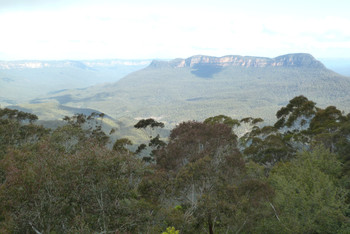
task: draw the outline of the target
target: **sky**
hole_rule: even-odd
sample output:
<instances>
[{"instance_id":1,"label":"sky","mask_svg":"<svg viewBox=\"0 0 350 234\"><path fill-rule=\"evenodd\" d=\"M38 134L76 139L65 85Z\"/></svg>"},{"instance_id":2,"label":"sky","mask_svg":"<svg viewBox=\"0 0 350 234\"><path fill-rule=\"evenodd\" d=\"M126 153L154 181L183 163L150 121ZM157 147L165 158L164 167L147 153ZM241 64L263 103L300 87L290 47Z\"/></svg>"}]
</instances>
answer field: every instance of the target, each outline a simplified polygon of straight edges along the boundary
<instances>
[{"instance_id":1,"label":"sky","mask_svg":"<svg viewBox=\"0 0 350 234\"><path fill-rule=\"evenodd\" d=\"M350 58L350 0L344 0L233 0L171 0L60 0L0 0L0 60L17 60L30 59L51 60L74 59L72 60L91 59L161 59L184 58L199 54L214 56L235 55L273 57L290 53L309 53L318 58Z\"/></svg>"}]
</instances>

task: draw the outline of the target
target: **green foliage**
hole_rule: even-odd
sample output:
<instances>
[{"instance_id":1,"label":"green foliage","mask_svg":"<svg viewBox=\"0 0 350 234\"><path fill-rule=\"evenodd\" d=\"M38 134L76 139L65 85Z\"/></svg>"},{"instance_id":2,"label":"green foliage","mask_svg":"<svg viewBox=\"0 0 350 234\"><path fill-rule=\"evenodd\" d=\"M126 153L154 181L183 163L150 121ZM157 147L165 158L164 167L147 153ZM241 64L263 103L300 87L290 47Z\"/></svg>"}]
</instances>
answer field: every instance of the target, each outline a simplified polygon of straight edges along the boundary
<instances>
[{"instance_id":1,"label":"green foliage","mask_svg":"<svg viewBox=\"0 0 350 234\"><path fill-rule=\"evenodd\" d=\"M280 128L285 126L290 128L299 118L300 120L301 125L304 125L307 121L307 119L314 116L316 111L315 103L311 101L309 101L306 97L302 96L298 96L294 98L293 98L286 107L282 107L276 114L276 116L278 120L275 124L275 128Z\"/></svg>"},{"instance_id":2,"label":"green foliage","mask_svg":"<svg viewBox=\"0 0 350 234\"><path fill-rule=\"evenodd\" d=\"M183 122L171 131L168 144L164 147L162 147L155 153L157 164L163 168L170 170L176 170L188 163L208 155L212 157L220 151L230 151L235 152L236 138L230 127L224 124L206 124L194 121L187 122Z\"/></svg>"},{"instance_id":3,"label":"green foliage","mask_svg":"<svg viewBox=\"0 0 350 234\"><path fill-rule=\"evenodd\" d=\"M262 128L254 127L250 133L248 133L240 139L243 147L243 153L247 158L260 163L267 165L272 164L272 165L279 161L288 160L294 156L295 151L287 138L282 134L275 128L271 126L266 126Z\"/></svg>"},{"instance_id":4,"label":"green foliage","mask_svg":"<svg viewBox=\"0 0 350 234\"><path fill-rule=\"evenodd\" d=\"M158 149L161 147L163 147L167 144L164 141L160 140L160 138L159 133L157 136L150 140L148 147L149 146L153 148Z\"/></svg>"},{"instance_id":5,"label":"green foliage","mask_svg":"<svg viewBox=\"0 0 350 234\"><path fill-rule=\"evenodd\" d=\"M112 147L102 127L103 114L94 113L90 115L78 114L64 119L68 123L51 131L35 124L35 116L17 111L0 108L0 233L106 233L110 232L125 233L316 233L348 233L350 229L349 216L350 115L346 115L333 106L321 109L301 95L291 100L289 104L278 112L281 126L262 125L262 119L249 117L239 121L223 115L208 118L205 122L192 121L180 123L172 130L167 143L158 135L147 134L148 144L140 144L135 153L128 151L132 141L125 137L117 139ZM134 125L139 129L153 131L164 126L162 123L149 119ZM153 151L141 160L141 153L148 148ZM243 131L239 138L234 134Z\"/></svg>"},{"instance_id":6,"label":"green foliage","mask_svg":"<svg viewBox=\"0 0 350 234\"><path fill-rule=\"evenodd\" d=\"M81 131L84 135L85 133L85 138L89 138L97 140L100 144L105 145L109 142L109 138L103 130L102 132L102 121L105 114L103 113L98 113L94 112L87 116L84 114L75 114L75 115L71 117L66 116L62 119L67 122L69 126L67 127L70 129L74 129L78 131ZM100 119L97 118L99 117Z\"/></svg>"},{"instance_id":7,"label":"green foliage","mask_svg":"<svg viewBox=\"0 0 350 234\"><path fill-rule=\"evenodd\" d=\"M120 138L122 139L119 139L114 143L113 148L114 151L122 153L130 153L130 151L125 147L129 145L129 146L133 144L132 143L129 139L125 138Z\"/></svg>"},{"instance_id":8,"label":"green foliage","mask_svg":"<svg viewBox=\"0 0 350 234\"><path fill-rule=\"evenodd\" d=\"M158 122L151 118L147 119L143 119L139 121L139 122L134 125L135 128L140 129L144 129L148 127L152 129L156 128L157 127L163 128L164 127L164 123Z\"/></svg>"},{"instance_id":9,"label":"green foliage","mask_svg":"<svg viewBox=\"0 0 350 234\"><path fill-rule=\"evenodd\" d=\"M180 233L179 230L176 230L175 227L168 227L165 232L162 232L162 234L179 234Z\"/></svg>"},{"instance_id":10,"label":"green foliage","mask_svg":"<svg viewBox=\"0 0 350 234\"><path fill-rule=\"evenodd\" d=\"M147 145L143 143L141 144L140 144L135 152L137 154L141 153L147 146Z\"/></svg>"},{"instance_id":11,"label":"green foliage","mask_svg":"<svg viewBox=\"0 0 350 234\"><path fill-rule=\"evenodd\" d=\"M254 226L258 211L264 206L264 202L271 196L272 192L266 183L247 174L244 161L237 149L236 138L232 131L230 126L220 123L203 123L191 121L182 123L172 130L168 144L156 151L156 168L160 171L167 173L167 179L163 180L165 188L155 196L167 203L175 203L175 207L181 207L181 209L171 209L167 214L167 222L178 227L186 233L194 233L206 230L210 233L223 231L236 232L243 229L247 231ZM160 175L153 179L159 181Z\"/></svg>"},{"instance_id":12,"label":"green foliage","mask_svg":"<svg viewBox=\"0 0 350 234\"><path fill-rule=\"evenodd\" d=\"M349 225L349 220L345 215L349 207L345 202L346 194L345 190L340 187L338 182L341 171L340 163L336 158L336 156L323 148L318 148L311 152L305 152L298 154L295 159L287 163L282 163L276 166L272 171L269 179L272 186L274 187L276 195L273 202L276 207L276 216L265 223L266 232L295 233L335 233Z\"/></svg>"},{"instance_id":13,"label":"green foliage","mask_svg":"<svg viewBox=\"0 0 350 234\"><path fill-rule=\"evenodd\" d=\"M259 118L245 117L247 118L243 118L239 121L242 123L252 123L250 124L254 125L258 123L263 122L263 119Z\"/></svg>"},{"instance_id":14,"label":"green foliage","mask_svg":"<svg viewBox=\"0 0 350 234\"><path fill-rule=\"evenodd\" d=\"M16 232L20 233L31 232L36 229L46 233L55 232L90 232L116 230L123 232L142 232L143 225L151 217L148 211L148 204L139 199L137 193L137 187L142 177L143 167L141 161L128 155L108 150L93 139L84 141L83 147L75 150L62 151L57 149L57 136L66 132L55 132L53 136L32 145L10 150L1 162L1 167L4 171L6 179L2 185L0 191L1 200L0 205L4 219L0 225L9 232Z\"/></svg>"},{"instance_id":15,"label":"green foliage","mask_svg":"<svg viewBox=\"0 0 350 234\"><path fill-rule=\"evenodd\" d=\"M32 123L39 118L36 115L20 111L6 108L4 109L0 109L0 118L2 119L15 120L19 122L26 121L30 121L28 122Z\"/></svg>"},{"instance_id":16,"label":"green foliage","mask_svg":"<svg viewBox=\"0 0 350 234\"><path fill-rule=\"evenodd\" d=\"M147 119L143 119L134 125L134 128L139 129L143 129L146 133L150 140L148 144L148 146L151 152L148 156L143 156L143 160L146 162L154 162L154 151L159 148L165 145L166 144L164 141L160 140L160 135L158 134L154 137L152 139L152 131L156 128L164 128L164 123L155 121L154 119L151 118ZM147 149L147 145L145 144L140 144L137 149L135 153L140 154L143 150Z\"/></svg>"},{"instance_id":17,"label":"green foliage","mask_svg":"<svg viewBox=\"0 0 350 234\"><path fill-rule=\"evenodd\" d=\"M181 205L178 205L173 208L176 210L182 210L183 209Z\"/></svg>"},{"instance_id":18,"label":"green foliage","mask_svg":"<svg viewBox=\"0 0 350 234\"><path fill-rule=\"evenodd\" d=\"M34 143L49 133L49 131L41 126L35 125L34 123L38 118L37 116L32 114L6 108L2 110L0 107L0 161L6 152L8 147L18 147L25 144Z\"/></svg>"},{"instance_id":19,"label":"green foliage","mask_svg":"<svg viewBox=\"0 0 350 234\"><path fill-rule=\"evenodd\" d=\"M227 125L232 128L237 127L235 126L240 126L240 122L237 120L227 116L223 115L217 115L219 116L210 117L206 119L205 119L203 123L208 124L217 124L219 123Z\"/></svg>"},{"instance_id":20,"label":"green foliage","mask_svg":"<svg viewBox=\"0 0 350 234\"><path fill-rule=\"evenodd\" d=\"M239 139L241 150L244 153L245 157L266 165L275 163L279 161L284 161L292 159L299 150L310 149L314 146L323 145L333 152L338 154L346 163L348 160L345 155L350 148L350 119L346 116L334 106L330 106L324 109L316 107L315 103L303 96L299 96L292 99L286 107L282 107L276 114L278 119L274 126L265 126L263 127L253 126L251 130ZM254 119L250 117L241 120L241 122L249 123Z\"/></svg>"}]
</instances>

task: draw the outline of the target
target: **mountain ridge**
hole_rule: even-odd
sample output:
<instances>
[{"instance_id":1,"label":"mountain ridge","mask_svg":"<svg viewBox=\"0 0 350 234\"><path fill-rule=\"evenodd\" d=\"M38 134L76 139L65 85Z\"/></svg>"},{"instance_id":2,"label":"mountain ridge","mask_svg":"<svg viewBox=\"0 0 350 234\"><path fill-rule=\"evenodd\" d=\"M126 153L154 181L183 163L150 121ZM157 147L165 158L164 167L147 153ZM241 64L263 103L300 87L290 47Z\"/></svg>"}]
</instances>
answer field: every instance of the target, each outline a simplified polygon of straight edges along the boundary
<instances>
[{"instance_id":1,"label":"mountain ridge","mask_svg":"<svg viewBox=\"0 0 350 234\"><path fill-rule=\"evenodd\" d=\"M140 60L134 60L112 59L105 59L103 60L26 60L4 61L0 61L0 70L19 69L28 69L51 68L59 68L76 67L86 69L93 69L99 67L114 67L119 65L126 66L144 66L148 65L151 61L150 59Z\"/></svg>"},{"instance_id":2,"label":"mountain ridge","mask_svg":"<svg viewBox=\"0 0 350 234\"><path fill-rule=\"evenodd\" d=\"M272 59L259 57L262 61L267 61L268 66L257 67L242 65L229 65L233 61L233 56L227 60L229 64L221 63L219 67L217 57L205 56L193 56L187 59L187 66L180 66L185 59L177 59L166 62L162 61L158 62L154 61L151 65L128 75L116 82L103 85L90 87L83 90L65 90L49 96L39 98L32 101L34 103L50 102L55 101L61 104L75 107L97 109L115 118L126 117L132 119L154 116L165 122L174 124L191 119L201 120L214 115L224 114L236 118L244 118L243 114L263 118L267 120L273 120L278 109L287 104L285 100L290 100L296 96L303 95L314 101L323 108L331 104L348 111L350 104L349 92L350 88L350 78L338 74L328 69L311 55L305 54L287 54ZM257 57L240 57L249 60ZM279 66L272 66L275 62Z\"/></svg>"},{"instance_id":3,"label":"mountain ridge","mask_svg":"<svg viewBox=\"0 0 350 234\"><path fill-rule=\"evenodd\" d=\"M233 55L228 55L220 57L209 56L205 55L197 55L184 59L179 58L169 61L165 61L153 60L149 67L154 68L168 67L179 68L187 67L194 68L202 66L226 67L230 66L243 67L302 67L325 68L325 66L319 61L315 59L312 55L305 53L296 53L292 54L288 54L279 56L274 58L262 57L249 56Z\"/></svg>"}]
</instances>

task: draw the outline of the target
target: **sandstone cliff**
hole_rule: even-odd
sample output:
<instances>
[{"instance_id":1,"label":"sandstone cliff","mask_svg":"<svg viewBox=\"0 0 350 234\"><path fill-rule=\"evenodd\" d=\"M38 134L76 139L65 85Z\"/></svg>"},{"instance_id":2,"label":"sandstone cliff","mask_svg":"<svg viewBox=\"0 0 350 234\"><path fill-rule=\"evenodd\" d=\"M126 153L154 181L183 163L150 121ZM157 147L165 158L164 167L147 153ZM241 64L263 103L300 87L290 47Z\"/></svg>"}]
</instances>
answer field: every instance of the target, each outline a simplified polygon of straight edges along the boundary
<instances>
[{"instance_id":1,"label":"sandstone cliff","mask_svg":"<svg viewBox=\"0 0 350 234\"><path fill-rule=\"evenodd\" d=\"M220 57L215 57L202 55L198 55L190 57L186 59L177 59L170 61L160 61L154 60L150 65L150 67L168 67L181 68L186 67L195 68L198 66L209 65L207 66L224 67L232 66L241 67L305 67L313 67L324 68L324 65L309 54L300 53L298 54L290 54L279 56L275 58L257 57L247 56L231 55Z\"/></svg>"}]
</instances>

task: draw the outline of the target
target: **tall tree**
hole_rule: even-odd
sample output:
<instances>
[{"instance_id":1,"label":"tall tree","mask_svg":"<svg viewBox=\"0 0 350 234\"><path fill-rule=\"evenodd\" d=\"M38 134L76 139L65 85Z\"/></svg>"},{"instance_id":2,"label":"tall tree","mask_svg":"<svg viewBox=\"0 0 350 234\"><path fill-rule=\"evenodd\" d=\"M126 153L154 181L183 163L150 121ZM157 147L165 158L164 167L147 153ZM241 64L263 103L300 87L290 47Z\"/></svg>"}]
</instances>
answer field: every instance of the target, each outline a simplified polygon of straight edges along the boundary
<instances>
[{"instance_id":1,"label":"tall tree","mask_svg":"<svg viewBox=\"0 0 350 234\"><path fill-rule=\"evenodd\" d=\"M183 208L177 211L182 219L180 223L170 223L185 232L201 232L205 230L209 233L228 231L229 232L238 232L242 230L249 230L253 225L260 210L271 196L272 192L267 184L257 178L249 177L247 173L244 161L237 148L237 138L233 133L229 125L218 123L203 123L191 121L179 124L170 134L169 143L161 148L156 153L156 169L167 173L169 177L165 182L172 185L168 192L164 194L163 205L179 206Z\"/></svg>"},{"instance_id":2,"label":"tall tree","mask_svg":"<svg viewBox=\"0 0 350 234\"><path fill-rule=\"evenodd\" d=\"M152 136L154 135L154 130L158 128L164 128L164 123L160 122L157 121L151 118L147 118L149 119L142 119L137 123L133 126L137 129L143 129L143 130L149 139L148 148L151 151L149 155L145 156L143 156L143 160L147 162L154 162L154 152L159 148L165 145L166 143L160 139L160 135L158 133L156 136ZM147 149L147 145L145 144L140 144L137 149L135 153L140 154L143 150Z\"/></svg>"}]
</instances>

